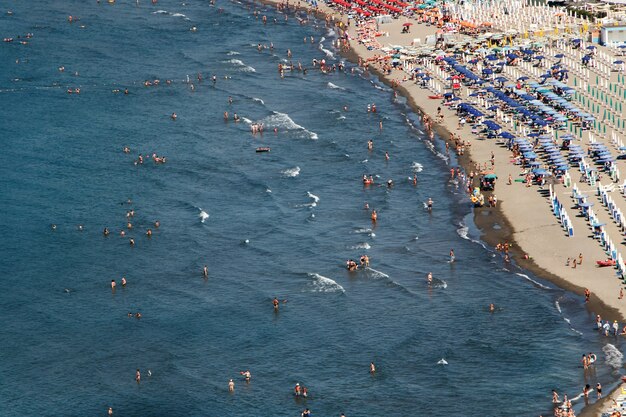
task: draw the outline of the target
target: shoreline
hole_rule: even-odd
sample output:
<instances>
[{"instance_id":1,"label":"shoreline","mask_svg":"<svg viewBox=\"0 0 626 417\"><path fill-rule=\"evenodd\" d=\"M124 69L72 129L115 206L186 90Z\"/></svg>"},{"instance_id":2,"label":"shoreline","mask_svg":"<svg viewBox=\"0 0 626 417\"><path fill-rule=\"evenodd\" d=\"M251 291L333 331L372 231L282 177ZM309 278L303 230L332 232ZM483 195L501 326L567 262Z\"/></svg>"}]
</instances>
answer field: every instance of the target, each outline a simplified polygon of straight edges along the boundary
<instances>
[{"instance_id":1,"label":"shoreline","mask_svg":"<svg viewBox=\"0 0 626 417\"><path fill-rule=\"evenodd\" d=\"M473 220L480 233L480 239L493 250L497 244L508 241L511 246L510 255L515 265L564 290L578 295L582 299L586 286L559 274L559 269L544 260L536 260L534 256L547 249L553 242L548 240L546 246L541 245L541 240L536 246L520 235L525 231L519 220L516 221L514 211L502 206L508 199L499 199L499 203L494 207L472 207ZM330 19L333 29L337 31L338 38L342 40L346 30L349 35L349 41L338 49L340 55L348 61L357 65L405 98L409 107L418 116L428 115L432 121L432 131L453 147L454 142L451 138L453 130L446 119L441 123L436 120L436 112L432 110L440 105L441 100L429 100L428 95L433 93L414 84L406 85L394 77L394 73L387 75L373 65L362 66L361 63L379 51L367 51L364 45L357 42L350 32L353 27L349 26L345 29L337 25L340 21L345 27L346 16L322 3L315 8L299 1L295 4L278 0L260 0L261 3L276 7L287 5L298 10L303 10L321 20ZM463 140L468 138L474 146L457 156L458 165L467 173L473 170L475 164L481 161L481 152L496 151L506 162L509 151L501 146L491 143L483 145L465 127L465 131L457 132ZM603 297L594 295L584 307L593 322L595 313L601 315L603 319L626 321L626 308L615 306L606 301L606 293ZM603 399L583 407L580 416L600 416L611 400L619 394L622 384L617 380L608 385L613 388ZM540 227L559 226L549 208L549 199L536 188L521 191L527 198L529 193L533 193L533 202L526 203L526 197L522 201L530 207L537 207L547 213L548 224ZM588 259L583 268L589 268L593 255L598 256L599 248L591 242L584 241L585 249L590 246L592 254L584 253ZM424 27L420 24L412 26L430 34L435 34L435 27ZM456 120L456 115L452 115L448 109L444 109L444 113L448 119ZM600 271L593 266L593 270L583 272L601 275ZM498 188L506 187L502 173ZM389 29L392 24L381 25L384 31ZM395 19L397 26L402 19ZM512 205L521 202L511 200ZM588 231L580 231L586 235ZM563 191L559 185L559 191Z\"/></svg>"}]
</instances>

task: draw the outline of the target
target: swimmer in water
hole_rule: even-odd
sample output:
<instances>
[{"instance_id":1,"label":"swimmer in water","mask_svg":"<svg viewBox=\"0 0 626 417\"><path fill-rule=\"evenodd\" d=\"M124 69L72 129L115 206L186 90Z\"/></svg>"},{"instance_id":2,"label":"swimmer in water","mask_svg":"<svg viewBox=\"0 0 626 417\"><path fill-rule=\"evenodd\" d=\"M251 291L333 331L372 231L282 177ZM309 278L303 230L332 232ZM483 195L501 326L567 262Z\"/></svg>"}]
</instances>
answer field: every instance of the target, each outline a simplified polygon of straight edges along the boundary
<instances>
[{"instance_id":1,"label":"swimmer in water","mask_svg":"<svg viewBox=\"0 0 626 417\"><path fill-rule=\"evenodd\" d=\"M140 369L138 369L137 368L136 373L135 379L138 384L140 383L141 377Z\"/></svg>"},{"instance_id":2,"label":"swimmer in water","mask_svg":"<svg viewBox=\"0 0 626 417\"><path fill-rule=\"evenodd\" d=\"M134 247L135 243L134 239L132 238L130 238L129 241L130 246L133 247Z\"/></svg>"},{"instance_id":3,"label":"swimmer in water","mask_svg":"<svg viewBox=\"0 0 626 417\"><path fill-rule=\"evenodd\" d=\"M365 210L369 210L370 207L369 206L368 202L365 202L364 207Z\"/></svg>"},{"instance_id":4,"label":"swimmer in water","mask_svg":"<svg viewBox=\"0 0 626 417\"><path fill-rule=\"evenodd\" d=\"M273 304L274 310L277 311L278 311L279 307L279 300L275 297L272 302Z\"/></svg>"},{"instance_id":5,"label":"swimmer in water","mask_svg":"<svg viewBox=\"0 0 626 417\"><path fill-rule=\"evenodd\" d=\"M455 256L454 251L455 250L451 249L449 254L450 258L450 263L453 263L455 260Z\"/></svg>"},{"instance_id":6,"label":"swimmer in water","mask_svg":"<svg viewBox=\"0 0 626 417\"><path fill-rule=\"evenodd\" d=\"M368 140L367 150L368 149L370 151L374 150L373 149L373 140L369 139L371 140Z\"/></svg>"},{"instance_id":7,"label":"swimmer in water","mask_svg":"<svg viewBox=\"0 0 626 417\"><path fill-rule=\"evenodd\" d=\"M433 277L432 272L429 272L427 276L427 280L428 284L432 284L433 280Z\"/></svg>"},{"instance_id":8,"label":"swimmer in water","mask_svg":"<svg viewBox=\"0 0 626 417\"><path fill-rule=\"evenodd\" d=\"M127 282L125 278L126 277L122 277L121 284L124 288L126 286Z\"/></svg>"},{"instance_id":9,"label":"swimmer in water","mask_svg":"<svg viewBox=\"0 0 626 417\"><path fill-rule=\"evenodd\" d=\"M489 308L489 312L491 313L495 312L495 305L492 303L490 303Z\"/></svg>"},{"instance_id":10,"label":"swimmer in water","mask_svg":"<svg viewBox=\"0 0 626 417\"><path fill-rule=\"evenodd\" d=\"M207 265L204 265L203 270L203 277L207 278L208 276L208 269Z\"/></svg>"},{"instance_id":11,"label":"swimmer in water","mask_svg":"<svg viewBox=\"0 0 626 417\"><path fill-rule=\"evenodd\" d=\"M433 201L430 197L427 202L427 207L428 211L432 211L433 205Z\"/></svg>"},{"instance_id":12,"label":"swimmer in water","mask_svg":"<svg viewBox=\"0 0 626 417\"><path fill-rule=\"evenodd\" d=\"M372 362L370 364L369 371L372 375L373 374L376 372L376 368L374 363Z\"/></svg>"},{"instance_id":13,"label":"swimmer in water","mask_svg":"<svg viewBox=\"0 0 626 417\"><path fill-rule=\"evenodd\" d=\"M110 283L112 291L115 291L116 287L116 283L115 280L111 280L111 285Z\"/></svg>"},{"instance_id":14,"label":"swimmer in water","mask_svg":"<svg viewBox=\"0 0 626 417\"><path fill-rule=\"evenodd\" d=\"M244 371L240 371L240 374L244 377L245 381L249 383L251 379L251 372L248 370Z\"/></svg>"},{"instance_id":15,"label":"swimmer in water","mask_svg":"<svg viewBox=\"0 0 626 417\"><path fill-rule=\"evenodd\" d=\"M175 121L177 119L177 115L176 113L172 113L171 115L171 119Z\"/></svg>"},{"instance_id":16,"label":"swimmer in water","mask_svg":"<svg viewBox=\"0 0 626 417\"><path fill-rule=\"evenodd\" d=\"M375 223L377 222L377 214L376 210L372 210L371 217L372 222Z\"/></svg>"}]
</instances>

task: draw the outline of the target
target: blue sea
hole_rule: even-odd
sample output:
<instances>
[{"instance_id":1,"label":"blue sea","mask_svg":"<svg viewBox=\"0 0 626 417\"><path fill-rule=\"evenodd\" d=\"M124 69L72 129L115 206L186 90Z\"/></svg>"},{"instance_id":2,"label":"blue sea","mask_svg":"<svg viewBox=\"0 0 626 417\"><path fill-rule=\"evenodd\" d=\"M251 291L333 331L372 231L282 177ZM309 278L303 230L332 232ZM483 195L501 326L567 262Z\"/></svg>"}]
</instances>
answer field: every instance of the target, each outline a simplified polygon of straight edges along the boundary
<instances>
[{"instance_id":1,"label":"blue sea","mask_svg":"<svg viewBox=\"0 0 626 417\"><path fill-rule=\"evenodd\" d=\"M99 416L112 407L116 416L298 416L305 407L315 416L534 416L551 411L551 388L575 398L585 383L613 384L622 365L619 339L599 337L582 299L504 261L480 241L468 199L447 172L458 163L437 136L432 141L403 99L347 62L346 71L323 74L311 64L314 58L337 64L342 58L332 44L337 35L320 21L294 13L284 14L257 4L217 1L118 2L10 0L1 4L0 35L16 39L0 45L0 193L0 271L4 284L0 296L0 416ZM309 72L288 71L281 80L277 65L287 63L287 49ZM345 261L368 254L371 268L348 273ZM579 359L590 350L599 356L595 371L584 374ZM295 383L308 387L309 398L293 398ZM377 185L363 188L362 174L374 175ZM265 133L252 135L250 123L264 123ZM378 223L372 224L365 202L378 211ZM238 372L250 369L253 380L247 385ZM151 154L167 157L165 165L152 163ZM423 209L429 196L435 200L432 214ZM278 314L271 308L274 296L282 300ZM266 26L252 11L269 16ZM227 392L230 378L235 379L235 393ZM256 147L271 147L270 153L255 153ZM448 263L450 248L456 252L456 262ZM140 385L134 381L137 368L143 373ZM144 81L157 79L160 85L145 87ZM435 277L433 286L425 281L430 270ZM377 373L369 374L369 362L376 363ZM367 139L374 140L374 151L367 151ZM365 111L374 102L378 113ZM145 163L134 165L140 153ZM408 181L416 173L418 186ZM490 315L489 302L498 308ZM382 185L393 178L393 188ZM142 318L126 317L140 311Z\"/></svg>"}]
</instances>

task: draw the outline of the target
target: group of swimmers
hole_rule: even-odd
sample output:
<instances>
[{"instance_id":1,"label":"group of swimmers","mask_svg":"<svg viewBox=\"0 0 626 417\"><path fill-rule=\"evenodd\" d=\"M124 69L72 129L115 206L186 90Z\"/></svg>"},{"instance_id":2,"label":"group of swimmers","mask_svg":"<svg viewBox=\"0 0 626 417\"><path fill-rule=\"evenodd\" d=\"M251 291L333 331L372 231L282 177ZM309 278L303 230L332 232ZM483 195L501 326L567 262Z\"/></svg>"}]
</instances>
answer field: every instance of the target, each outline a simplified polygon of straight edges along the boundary
<instances>
[{"instance_id":1,"label":"group of swimmers","mask_svg":"<svg viewBox=\"0 0 626 417\"><path fill-rule=\"evenodd\" d=\"M369 257L366 255L361 255L361 256L359 260L359 264L355 261L356 260L350 259L346 261L346 267L348 271L354 271L358 270L359 265L362 267L369 267Z\"/></svg>"}]
</instances>

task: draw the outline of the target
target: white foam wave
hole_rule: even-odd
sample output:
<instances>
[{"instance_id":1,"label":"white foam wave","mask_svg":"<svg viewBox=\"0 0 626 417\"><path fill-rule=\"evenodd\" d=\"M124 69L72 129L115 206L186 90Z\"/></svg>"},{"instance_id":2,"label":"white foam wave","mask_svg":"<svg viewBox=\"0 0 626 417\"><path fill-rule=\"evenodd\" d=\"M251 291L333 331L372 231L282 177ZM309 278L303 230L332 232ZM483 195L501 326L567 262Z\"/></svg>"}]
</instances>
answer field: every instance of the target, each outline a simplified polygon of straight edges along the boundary
<instances>
[{"instance_id":1,"label":"white foam wave","mask_svg":"<svg viewBox=\"0 0 626 417\"><path fill-rule=\"evenodd\" d=\"M262 123L270 128L277 128L281 130L285 129L289 131L298 131L303 133L311 139L316 140L318 139L318 135L314 132L310 131L306 129L302 126L294 122L289 116L290 115L284 113L273 111L273 114L261 120L261 124Z\"/></svg>"},{"instance_id":2,"label":"white foam wave","mask_svg":"<svg viewBox=\"0 0 626 417\"><path fill-rule=\"evenodd\" d=\"M354 250L359 249L363 249L368 250L372 247L366 242L361 242L363 243L359 243L356 245L351 246L348 248Z\"/></svg>"},{"instance_id":3,"label":"white foam wave","mask_svg":"<svg viewBox=\"0 0 626 417\"><path fill-rule=\"evenodd\" d=\"M543 289L551 289L551 288L540 283L534 280L527 275L520 273L514 273L517 275L529 281L535 285L536 286Z\"/></svg>"},{"instance_id":4,"label":"white foam wave","mask_svg":"<svg viewBox=\"0 0 626 417\"><path fill-rule=\"evenodd\" d=\"M331 82L328 82L326 86L332 89L346 90L345 89L345 88L339 86Z\"/></svg>"},{"instance_id":5,"label":"white foam wave","mask_svg":"<svg viewBox=\"0 0 626 417\"><path fill-rule=\"evenodd\" d=\"M206 219L210 218L209 217L209 214L205 211L200 208L198 208L200 212L199 215L200 220L201 218L201 223L204 223Z\"/></svg>"},{"instance_id":6,"label":"white foam wave","mask_svg":"<svg viewBox=\"0 0 626 417\"><path fill-rule=\"evenodd\" d=\"M318 203L320 200L321 199L317 196L307 191L307 196L312 199L313 199L315 203Z\"/></svg>"},{"instance_id":7,"label":"white foam wave","mask_svg":"<svg viewBox=\"0 0 626 417\"><path fill-rule=\"evenodd\" d=\"M467 226L463 225L458 229L456 230L457 234L462 238L468 240L472 240L468 237L469 229ZM427 206L427 205L428 204L424 203L426 209Z\"/></svg>"},{"instance_id":8,"label":"white foam wave","mask_svg":"<svg viewBox=\"0 0 626 417\"><path fill-rule=\"evenodd\" d=\"M560 305L558 301L555 301L555 305L558 312L561 313L562 313L562 311Z\"/></svg>"},{"instance_id":9,"label":"white foam wave","mask_svg":"<svg viewBox=\"0 0 626 417\"><path fill-rule=\"evenodd\" d=\"M335 57L334 53L329 50L325 48L320 44L320 50L324 52L328 58L332 59L336 58Z\"/></svg>"},{"instance_id":10,"label":"white foam wave","mask_svg":"<svg viewBox=\"0 0 626 417\"><path fill-rule=\"evenodd\" d=\"M605 345L602 349L605 355L605 363L616 370L621 368L623 361L623 355L614 345L609 343L610 344Z\"/></svg>"},{"instance_id":11,"label":"white foam wave","mask_svg":"<svg viewBox=\"0 0 626 417\"><path fill-rule=\"evenodd\" d=\"M171 15L173 16L171 17L181 17L185 19L183 20L191 20L185 16L187 15L185 15L181 13L175 13Z\"/></svg>"},{"instance_id":12,"label":"white foam wave","mask_svg":"<svg viewBox=\"0 0 626 417\"><path fill-rule=\"evenodd\" d=\"M296 166L296 167L288 169L281 171L282 175L288 177L295 177L299 175L300 173L300 167Z\"/></svg>"},{"instance_id":13,"label":"white foam wave","mask_svg":"<svg viewBox=\"0 0 626 417\"><path fill-rule=\"evenodd\" d=\"M168 14L169 12L165 10L158 10L152 13L153 14Z\"/></svg>"},{"instance_id":14,"label":"white foam wave","mask_svg":"<svg viewBox=\"0 0 626 417\"><path fill-rule=\"evenodd\" d=\"M441 288L446 289L447 287L447 282L443 280L441 280L434 278L432 284L431 282L431 287L436 288Z\"/></svg>"},{"instance_id":15,"label":"white foam wave","mask_svg":"<svg viewBox=\"0 0 626 417\"><path fill-rule=\"evenodd\" d=\"M226 54L229 56L240 55L240 53L236 51L230 51Z\"/></svg>"},{"instance_id":16,"label":"white foam wave","mask_svg":"<svg viewBox=\"0 0 626 417\"><path fill-rule=\"evenodd\" d=\"M308 275L312 280L310 286L313 292L330 293L345 293L345 289L334 280L316 273L309 273Z\"/></svg>"},{"instance_id":17,"label":"white foam wave","mask_svg":"<svg viewBox=\"0 0 626 417\"><path fill-rule=\"evenodd\" d=\"M416 173L422 172L423 170L423 165L417 162L413 162L411 166L412 171Z\"/></svg>"},{"instance_id":18,"label":"white foam wave","mask_svg":"<svg viewBox=\"0 0 626 417\"><path fill-rule=\"evenodd\" d=\"M346 118L345 116L341 115L335 120L345 120Z\"/></svg>"},{"instance_id":19,"label":"white foam wave","mask_svg":"<svg viewBox=\"0 0 626 417\"><path fill-rule=\"evenodd\" d=\"M227 62L239 68L239 70L243 71L244 72L256 72L256 69L250 66L249 66L242 61L238 59L231 59L227 61Z\"/></svg>"},{"instance_id":20,"label":"white foam wave","mask_svg":"<svg viewBox=\"0 0 626 417\"><path fill-rule=\"evenodd\" d=\"M368 228L360 228L355 230L354 233L361 234L370 234L372 233L372 229Z\"/></svg>"},{"instance_id":21,"label":"white foam wave","mask_svg":"<svg viewBox=\"0 0 626 417\"><path fill-rule=\"evenodd\" d=\"M263 105L265 104L263 100L259 98L253 97L252 99L253 101L261 103Z\"/></svg>"},{"instance_id":22,"label":"white foam wave","mask_svg":"<svg viewBox=\"0 0 626 417\"><path fill-rule=\"evenodd\" d=\"M372 273L369 275L372 276L374 278L384 278L389 279L390 277L390 276L382 272L369 267L366 267L366 270Z\"/></svg>"}]
</instances>

